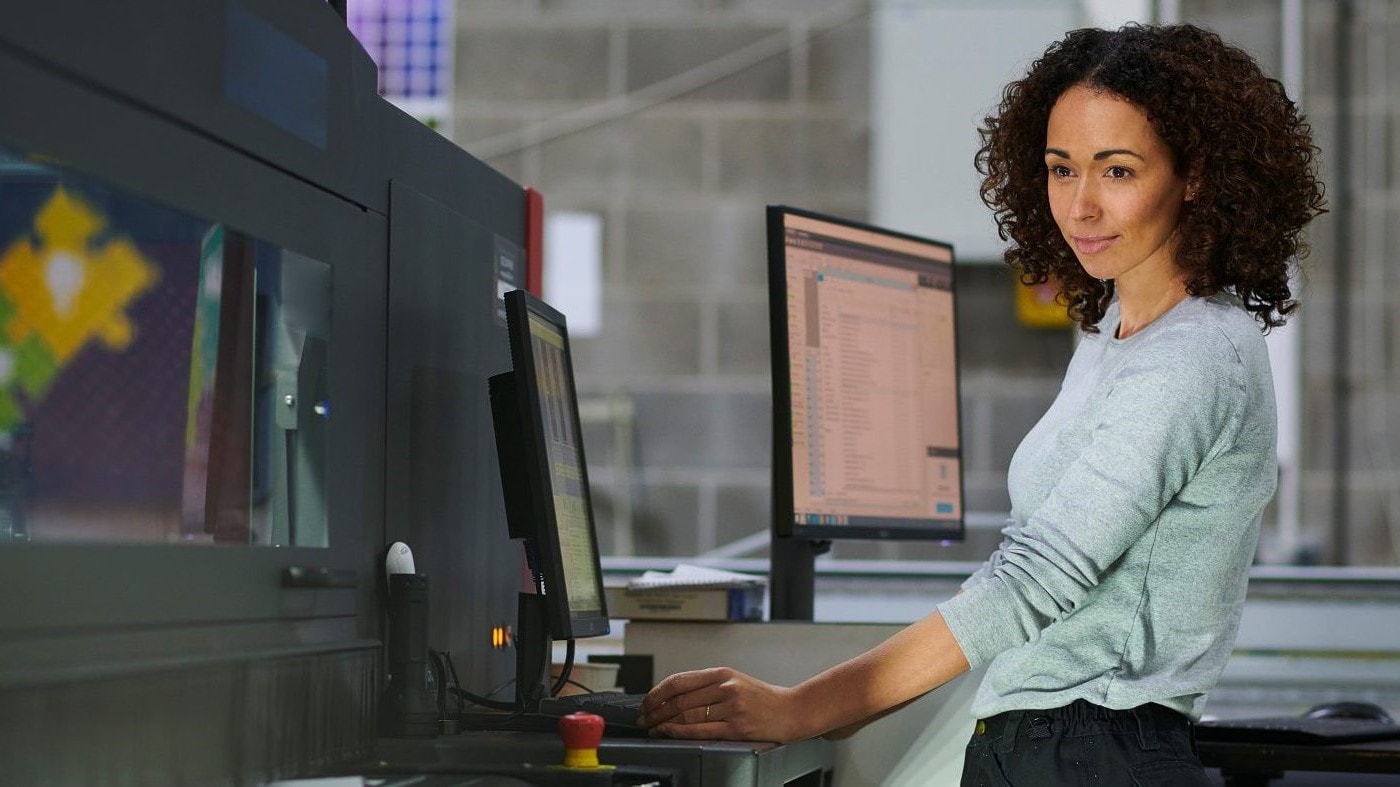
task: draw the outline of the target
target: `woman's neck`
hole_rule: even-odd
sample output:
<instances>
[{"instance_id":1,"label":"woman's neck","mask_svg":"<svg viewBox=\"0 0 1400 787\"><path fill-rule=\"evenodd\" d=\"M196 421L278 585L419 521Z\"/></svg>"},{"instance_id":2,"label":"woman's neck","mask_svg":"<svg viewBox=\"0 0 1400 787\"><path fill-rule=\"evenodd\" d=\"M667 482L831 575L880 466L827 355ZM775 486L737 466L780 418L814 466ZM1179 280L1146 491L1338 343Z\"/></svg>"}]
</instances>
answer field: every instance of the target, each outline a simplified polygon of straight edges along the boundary
<instances>
[{"instance_id":1,"label":"woman's neck","mask_svg":"<svg viewBox=\"0 0 1400 787\"><path fill-rule=\"evenodd\" d=\"M1171 278L1167 287L1157 286L1144 291L1122 286L1118 286L1118 297L1120 312L1120 319L1117 329L1116 338L1125 339L1142 330L1187 297L1187 292L1184 282L1177 278Z\"/></svg>"}]
</instances>

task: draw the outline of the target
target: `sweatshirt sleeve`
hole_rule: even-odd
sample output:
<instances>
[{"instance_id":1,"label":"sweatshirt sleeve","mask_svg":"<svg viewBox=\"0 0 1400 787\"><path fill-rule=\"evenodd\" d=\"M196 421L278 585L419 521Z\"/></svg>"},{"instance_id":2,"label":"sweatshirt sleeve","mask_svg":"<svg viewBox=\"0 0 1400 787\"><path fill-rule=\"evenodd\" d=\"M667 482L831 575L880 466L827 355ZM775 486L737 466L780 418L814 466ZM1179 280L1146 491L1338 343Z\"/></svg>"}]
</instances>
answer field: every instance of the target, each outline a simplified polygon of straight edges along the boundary
<instances>
[{"instance_id":1,"label":"sweatshirt sleeve","mask_svg":"<svg viewBox=\"0 0 1400 787\"><path fill-rule=\"evenodd\" d=\"M1008 526L1000 549L964 587L964 592L938 606L970 664L975 668L1003 651L1035 639L1043 629L1074 611L1113 563L1148 529L1164 508L1210 457L1229 445L1244 399L1244 372L1235 348L1223 334L1185 330L1170 333L1135 351L1109 381L1087 446L1064 472L1042 505L1020 526Z\"/></svg>"}]
</instances>

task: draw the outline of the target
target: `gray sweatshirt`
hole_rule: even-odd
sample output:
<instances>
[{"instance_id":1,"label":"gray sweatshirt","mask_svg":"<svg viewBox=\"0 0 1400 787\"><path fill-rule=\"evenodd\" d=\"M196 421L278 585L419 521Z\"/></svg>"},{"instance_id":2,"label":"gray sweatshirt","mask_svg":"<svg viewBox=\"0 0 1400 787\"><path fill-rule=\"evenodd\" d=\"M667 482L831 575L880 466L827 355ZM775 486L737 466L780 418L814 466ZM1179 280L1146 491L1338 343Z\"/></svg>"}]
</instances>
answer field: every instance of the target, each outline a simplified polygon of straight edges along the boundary
<instances>
[{"instance_id":1,"label":"gray sweatshirt","mask_svg":"<svg viewBox=\"0 0 1400 787\"><path fill-rule=\"evenodd\" d=\"M981 718L1008 710L1062 707L1078 698L1117 710L1155 701L1198 719L1207 693L1218 679L1234 642L1263 509L1273 495L1277 479L1275 403L1267 351L1259 326L1235 297L1223 294L1207 298L1188 298L1128 339L1115 339L1118 303L1111 305L1096 334L1084 334L1055 402L1019 445L1007 473L1013 511L999 548L963 585L963 592L938 607L973 668L992 661L972 707Z\"/></svg>"}]
</instances>

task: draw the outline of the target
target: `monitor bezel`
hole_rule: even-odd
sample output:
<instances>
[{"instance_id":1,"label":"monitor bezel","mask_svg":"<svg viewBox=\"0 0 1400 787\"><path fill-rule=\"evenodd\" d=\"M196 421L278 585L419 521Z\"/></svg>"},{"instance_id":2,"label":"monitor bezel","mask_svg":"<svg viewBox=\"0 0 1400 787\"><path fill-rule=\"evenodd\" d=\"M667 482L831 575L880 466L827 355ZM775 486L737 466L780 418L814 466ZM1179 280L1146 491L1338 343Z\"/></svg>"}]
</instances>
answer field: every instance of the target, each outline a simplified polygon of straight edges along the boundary
<instances>
[{"instance_id":1,"label":"monitor bezel","mask_svg":"<svg viewBox=\"0 0 1400 787\"><path fill-rule=\"evenodd\" d=\"M555 640L586 638L611 633L603 581L596 524L594 518L566 318L563 314L524 290L513 290L504 296L511 359L515 378L521 435L529 449L523 452L521 464L529 490L531 533L539 569L543 573L549 634ZM563 338L563 361L570 391L568 413L577 436L580 478L590 534L599 603L598 609L574 610L570 602L559 535L559 524L551 501L553 493L544 425L540 413L540 389L528 320L532 313L553 325Z\"/></svg>"},{"instance_id":2,"label":"monitor bezel","mask_svg":"<svg viewBox=\"0 0 1400 787\"><path fill-rule=\"evenodd\" d=\"M793 491L792 422L789 339L787 324L787 287L785 230L788 216L802 217L946 249L949 255L950 286L956 287L956 258L951 244L858 221L785 205L768 205L766 213L768 256L769 301L773 411L772 467L773 533L779 537L795 537L826 540L963 540L966 533L966 511L964 445L961 411L961 371L956 327L957 299L953 298L955 390L959 391L954 404L957 417L959 473L958 486L960 515L955 519L933 521L935 525L914 527L859 525L816 525L795 522Z\"/></svg>"}]
</instances>

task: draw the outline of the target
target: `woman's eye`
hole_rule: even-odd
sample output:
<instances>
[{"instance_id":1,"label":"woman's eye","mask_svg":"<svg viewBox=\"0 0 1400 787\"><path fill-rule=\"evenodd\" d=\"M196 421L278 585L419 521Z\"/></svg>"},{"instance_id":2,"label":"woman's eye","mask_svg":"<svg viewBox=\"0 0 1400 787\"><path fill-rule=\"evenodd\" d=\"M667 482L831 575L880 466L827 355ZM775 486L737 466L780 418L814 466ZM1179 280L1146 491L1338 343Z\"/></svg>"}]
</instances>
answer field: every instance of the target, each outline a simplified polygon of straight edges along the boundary
<instances>
[{"instance_id":1,"label":"woman's eye","mask_svg":"<svg viewBox=\"0 0 1400 787\"><path fill-rule=\"evenodd\" d=\"M1063 165L1050 165L1047 169L1052 176L1056 178L1063 178L1068 177L1072 174L1069 168Z\"/></svg>"},{"instance_id":2,"label":"woman's eye","mask_svg":"<svg viewBox=\"0 0 1400 787\"><path fill-rule=\"evenodd\" d=\"M1119 166L1112 166L1114 167L1109 167L1106 173L1108 177L1116 179L1125 178L1131 176L1132 172L1128 168Z\"/></svg>"}]
</instances>

